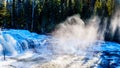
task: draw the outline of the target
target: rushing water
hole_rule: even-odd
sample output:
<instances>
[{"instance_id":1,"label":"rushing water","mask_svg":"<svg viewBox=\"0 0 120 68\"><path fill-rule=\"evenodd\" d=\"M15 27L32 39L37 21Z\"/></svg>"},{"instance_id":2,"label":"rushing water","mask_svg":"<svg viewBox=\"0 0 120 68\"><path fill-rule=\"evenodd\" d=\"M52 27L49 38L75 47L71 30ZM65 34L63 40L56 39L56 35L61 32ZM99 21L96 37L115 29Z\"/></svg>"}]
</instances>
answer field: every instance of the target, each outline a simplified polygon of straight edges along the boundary
<instances>
[{"instance_id":1,"label":"rushing water","mask_svg":"<svg viewBox=\"0 0 120 68\"><path fill-rule=\"evenodd\" d=\"M35 33L32 33L26 30L16 30L12 29L8 30L5 30L1 31L0 40L0 56L2 57L4 54L7 58L5 59L9 59L10 56L16 56L16 58L20 58L20 57L16 55L20 55L20 54L25 57L26 56L28 56L28 58L33 56L34 59L38 54L38 56L42 54L42 55L44 54L48 55L48 53L52 55L56 54L63 55L63 58L61 55L62 60L63 59L66 57L64 55L70 55L85 56L85 57L78 60L85 59L81 61L86 61L84 62L80 62L82 63L81 65L77 64L82 67L83 66L87 64L87 62L91 62L92 63L96 57L98 58L94 64L89 64L89 66L94 67L99 67L103 68L103 66L109 67L113 67L114 68L119 66L119 61L116 60L119 60L120 52L120 44L114 42L100 41L101 40L94 42L96 43L89 43L89 45L93 45L89 47L84 51L80 49L82 48L75 48L75 46L71 46L76 44L81 41L75 40L77 41L68 41L66 42L71 44L66 44L70 46L63 48L62 45L60 49L58 46L56 46L60 44L56 44L55 40L58 41L60 40L56 39L58 40L52 38L52 37L45 35L39 35ZM23 66L24 63L19 66L17 65L21 62L17 61L18 64L14 65L18 68L20 68L22 66L25 68L27 66L29 67L30 66L26 64L26 66ZM58 57L55 62L61 62L61 61ZM82 46L83 44L86 45L86 42L81 42ZM92 57L93 57L92 61L87 61ZM35 60L38 61L43 61L42 59L40 60ZM50 56L48 56L51 60L54 58L50 58ZM73 58L67 57L70 58L71 60L75 58ZM45 58L47 56L41 56ZM77 60L76 58L76 61L72 61L72 62L76 62ZM4 64L7 64L11 62L8 62ZM49 41L54 41L54 43L52 42ZM28 51L32 51L33 52L28 52ZM29 62L33 62L35 61L31 61ZM10 67L6 67L4 68L8 68ZM51 51L49 50L54 49ZM86 59L89 58L88 60ZM66 50L64 49L66 48ZM36 58L38 58L37 56ZM1 60L3 60L2 58ZM35 64L37 64L36 62ZM53 68L55 68L54 66ZM61 50L62 49L64 50ZM48 62L48 59L47 60ZM61 64L62 66L62 63ZM44 65L43 66L44 68ZM49 68L49 65L48 66ZM29 61L27 63L28 63Z\"/></svg>"},{"instance_id":2,"label":"rushing water","mask_svg":"<svg viewBox=\"0 0 120 68\"><path fill-rule=\"evenodd\" d=\"M40 35L36 33L29 32L28 30L17 30L13 29L5 30L0 31L0 59L1 67L8 66L4 68L8 68L10 67L25 68L49 68L47 67L54 68L85 68L89 67L96 68L94 67L101 68L113 68L120 67L120 62L118 61L120 58L120 44L113 42L106 41L104 40L104 36L106 29L106 25L102 28L99 25L100 20L98 17L94 17L93 19L88 20L88 24L87 25L80 19L78 15L76 15L69 18L63 23L59 24L55 30L55 31L52 32L51 35ZM113 18L112 22L115 22L115 24L111 23L111 33L114 33L110 36L114 36L115 34L116 29L119 28L120 28L119 23L118 16L117 18ZM118 30L118 34L117 35L119 39L119 29ZM7 61L3 61L3 59L5 60Z\"/></svg>"},{"instance_id":3,"label":"rushing water","mask_svg":"<svg viewBox=\"0 0 120 68\"><path fill-rule=\"evenodd\" d=\"M5 30L1 31L0 36L0 52L1 56L3 53L8 56L16 55L19 54L23 53L28 50L32 49L36 50L40 48L42 46L46 44L44 43L48 44L46 42L47 38L50 38L48 36L44 35L39 35L36 33L30 33L29 31L25 30L17 30L11 29L9 30Z\"/></svg>"}]
</instances>

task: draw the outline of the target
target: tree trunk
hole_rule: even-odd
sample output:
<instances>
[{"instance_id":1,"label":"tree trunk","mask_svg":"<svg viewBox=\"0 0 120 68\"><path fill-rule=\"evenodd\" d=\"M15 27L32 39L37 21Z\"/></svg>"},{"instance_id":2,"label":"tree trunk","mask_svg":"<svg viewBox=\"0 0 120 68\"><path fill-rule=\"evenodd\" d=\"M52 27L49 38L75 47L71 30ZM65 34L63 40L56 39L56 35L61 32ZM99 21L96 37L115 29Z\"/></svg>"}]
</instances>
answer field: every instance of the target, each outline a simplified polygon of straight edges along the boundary
<instances>
[{"instance_id":1,"label":"tree trunk","mask_svg":"<svg viewBox=\"0 0 120 68\"><path fill-rule=\"evenodd\" d=\"M14 23L15 25L15 0L13 0L12 4L11 15L11 21L12 19L11 24L12 22L11 26L14 27L15 27Z\"/></svg>"},{"instance_id":2,"label":"tree trunk","mask_svg":"<svg viewBox=\"0 0 120 68\"><path fill-rule=\"evenodd\" d=\"M31 31L33 31L33 30L34 26L33 28L34 24L34 14L35 6L35 2L36 1L32 0L32 22L31 27Z\"/></svg>"}]
</instances>

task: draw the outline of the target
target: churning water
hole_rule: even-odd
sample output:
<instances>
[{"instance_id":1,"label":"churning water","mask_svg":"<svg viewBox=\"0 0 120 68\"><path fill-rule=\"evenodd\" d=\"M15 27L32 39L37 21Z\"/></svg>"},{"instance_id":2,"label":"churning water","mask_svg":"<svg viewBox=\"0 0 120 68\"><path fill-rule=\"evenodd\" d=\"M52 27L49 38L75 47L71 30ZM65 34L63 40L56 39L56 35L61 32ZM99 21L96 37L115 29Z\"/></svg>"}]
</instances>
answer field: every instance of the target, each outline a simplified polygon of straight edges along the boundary
<instances>
[{"instance_id":1,"label":"churning water","mask_svg":"<svg viewBox=\"0 0 120 68\"><path fill-rule=\"evenodd\" d=\"M112 40L114 38L118 40L119 43L120 39L120 17L119 13L116 13L115 16L113 16L109 24L108 22L106 21L109 19L105 18L103 22L99 17L95 16L85 22L81 19L80 19L79 15L75 15L68 18L67 19L65 22L59 24L56 28L51 34L50 36L46 35L41 35L34 33L32 33L26 30L16 30L12 29L8 30L4 30L0 31L0 50L1 62L5 62L1 60L3 59L3 55L6 59L16 60L15 61L9 62L9 60L6 61L6 63L2 63L3 65L2 67L6 65L7 67L5 68L14 67L20 68L20 67L24 68L28 67L35 68L39 67L38 68L43 67L44 68L48 67L53 68L78 68L83 67L81 68L92 67L100 67L104 68L101 66L108 67L119 67L120 65L118 61L120 54L120 44L113 42L109 42L105 41L106 32L108 36L109 34ZM30 57L24 57L28 55ZM102 25L100 25L101 23L102 21ZM41 60L41 56L42 54L42 58ZM22 64L26 64L26 66L24 65ZM35 67L33 66L38 65ZM21 58L22 56L22 60Z\"/></svg>"}]
</instances>

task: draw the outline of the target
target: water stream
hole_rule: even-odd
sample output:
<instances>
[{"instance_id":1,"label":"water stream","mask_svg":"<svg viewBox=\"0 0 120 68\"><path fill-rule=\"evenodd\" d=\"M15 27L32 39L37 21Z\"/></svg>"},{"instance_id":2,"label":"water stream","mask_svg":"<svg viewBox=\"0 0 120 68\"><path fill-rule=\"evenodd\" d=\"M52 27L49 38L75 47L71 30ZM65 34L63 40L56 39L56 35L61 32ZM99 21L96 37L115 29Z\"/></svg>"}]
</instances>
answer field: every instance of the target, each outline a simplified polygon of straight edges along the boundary
<instances>
[{"instance_id":1,"label":"water stream","mask_svg":"<svg viewBox=\"0 0 120 68\"><path fill-rule=\"evenodd\" d=\"M100 19L97 17L95 17L89 20L87 25L80 19L78 15L76 15L69 18L63 23L60 24L56 27L55 31L52 32L51 35L41 35L36 33L30 32L27 30L6 29L0 31L0 67L7 68L15 68L13 67L20 68L49 68L47 67L54 68L81 68L79 67L85 68L89 67L96 68L113 68L120 67L120 62L118 61L120 58L120 44L113 42L106 41L104 40L104 36L106 29L105 30L106 26L100 32L100 28L99 25ZM115 18L111 21L116 23L112 26L112 24L111 23L111 28L114 36L117 28L119 28L119 20ZM119 37L119 29L118 31L118 39Z\"/></svg>"}]
</instances>

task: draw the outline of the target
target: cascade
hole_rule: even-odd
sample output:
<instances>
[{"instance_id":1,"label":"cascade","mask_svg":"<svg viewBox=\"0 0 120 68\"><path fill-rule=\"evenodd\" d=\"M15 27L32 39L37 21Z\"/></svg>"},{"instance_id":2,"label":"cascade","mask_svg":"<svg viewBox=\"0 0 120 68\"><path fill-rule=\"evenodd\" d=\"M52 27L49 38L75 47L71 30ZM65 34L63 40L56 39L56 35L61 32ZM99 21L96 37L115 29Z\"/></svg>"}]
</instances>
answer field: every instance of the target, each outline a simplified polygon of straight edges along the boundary
<instances>
[{"instance_id":1,"label":"cascade","mask_svg":"<svg viewBox=\"0 0 120 68\"><path fill-rule=\"evenodd\" d=\"M17 30L12 29L8 30L5 30L1 31L0 36L0 53L1 55L4 51L6 55L15 55L20 54L30 49L36 49L41 47L39 46L45 45L46 41L48 37L45 35L39 35L36 33L30 33L29 31L25 30Z\"/></svg>"},{"instance_id":2,"label":"cascade","mask_svg":"<svg viewBox=\"0 0 120 68\"><path fill-rule=\"evenodd\" d=\"M120 65L118 60L120 55L120 44L115 42L106 41L104 38L106 30L106 25L100 31L101 27L98 25L100 24L100 20L98 17L94 17L93 19L88 20L87 26L86 23L80 19L78 15L74 15L76 16L69 17L65 22L59 24L53 32L49 35L41 35L27 30L5 29L0 31L0 57L3 56L3 55L8 57L22 55L22 56L26 55L28 51L32 51L31 54L33 53L36 53L39 57L39 55L43 55L43 58L47 56L47 57L55 56L56 55L60 55L61 59L64 55L80 56L84 56L84 58L78 60L85 61L80 63L83 64L79 66L89 65L87 66L89 67L95 67L99 68L105 66L106 68L113 67L119 67ZM112 37L117 37L119 41L119 30L120 26L119 25L119 17L116 18L116 17L111 20L116 24L111 23L109 28L111 29ZM91 64L87 64L87 62L92 62L94 61L96 63ZM96 57L98 60L93 61ZM50 58L50 60L54 59L56 58ZM34 54L33 54L31 58L34 56ZM36 61L40 61L42 60L38 60ZM18 58L20 57L15 57ZM44 56L45 54L46 56Z\"/></svg>"}]
</instances>

